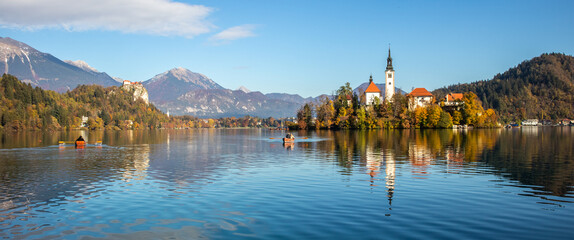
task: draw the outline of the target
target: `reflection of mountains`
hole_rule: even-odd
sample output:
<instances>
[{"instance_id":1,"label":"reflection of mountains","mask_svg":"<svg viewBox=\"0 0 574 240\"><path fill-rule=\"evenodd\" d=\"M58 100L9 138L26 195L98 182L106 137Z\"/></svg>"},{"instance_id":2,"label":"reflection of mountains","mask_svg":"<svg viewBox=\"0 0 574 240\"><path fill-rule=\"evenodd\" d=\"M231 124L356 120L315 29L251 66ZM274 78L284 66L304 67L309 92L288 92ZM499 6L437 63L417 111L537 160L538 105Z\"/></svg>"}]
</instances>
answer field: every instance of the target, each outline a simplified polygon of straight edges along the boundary
<instances>
[{"instance_id":1,"label":"reflection of mountains","mask_svg":"<svg viewBox=\"0 0 574 240\"><path fill-rule=\"evenodd\" d=\"M261 163L254 163L250 160L259 158L249 156L262 153L267 150L268 146L257 141L251 140L249 135L253 135L253 138L257 138L260 132L252 129L226 129L222 130L214 129L200 129L202 130L180 131L171 131L169 139L166 147L158 148L153 151L150 157L155 160L150 163L150 165L148 173L149 177L168 182L176 182L180 187L195 186L201 186L201 183L209 183L219 178L226 176L226 169L231 169L240 170L248 167L252 164L263 164Z\"/></svg>"},{"instance_id":2,"label":"reflection of mountains","mask_svg":"<svg viewBox=\"0 0 574 240\"><path fill-rule=\"evenodd\" d=\"M377 165L381 166L387 164L392 157L392 164L409 164L414 174L420 176L430 174L427 168L431 165L444 165L448 173L456 173L464 171L467 165L475 172L477 164L468 164L472 162L483 162L493 167L503 176L530 186L539 186L548 193L537 191L537 194L551 194L563 196L569 191L574 184L574 149L574 128L544 128L507 130L503 129L461 131L445 130L406 130L321 132L323 136L334 140L320 144L318 148L327 152L335 152L339 164L344 170L343 174L350 174L353 167L358 164L369 169Z\"/></svg>"}]
</instances>

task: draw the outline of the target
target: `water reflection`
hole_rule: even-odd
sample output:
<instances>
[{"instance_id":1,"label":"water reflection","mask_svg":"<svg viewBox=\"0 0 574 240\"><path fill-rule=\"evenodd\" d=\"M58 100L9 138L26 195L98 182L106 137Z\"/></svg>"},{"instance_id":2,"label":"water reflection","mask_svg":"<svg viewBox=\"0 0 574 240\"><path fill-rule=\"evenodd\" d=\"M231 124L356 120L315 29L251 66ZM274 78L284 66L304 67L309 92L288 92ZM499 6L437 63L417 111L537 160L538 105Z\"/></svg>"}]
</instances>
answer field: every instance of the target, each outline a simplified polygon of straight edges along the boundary
<instances>
[{"instance_id":1,"label":"water reflection","mask_svg":"<svg viewBox=\"0 0 574 240\"><path fill-rule=\"evenodd\" d=\"M318 214L324 214L320 222L325 229L334 229L327 223L332 215L340 214L341 218L332 218L335 225L344 222L356 209L356 200L374 213L400 220L401 214L395 214L398 204L403 216L423 218L433 211L423 207L416 209L421 199L439 206L447 201L465 210L470 201L487 201L486 195L494 187L514 188L521 198L540 199L539 203L571 203L574 178L574 128L555 128L474 130L467 131L437 130L326 131L298 132L299 141L286 145L272 139L277 134L260 129L120 131L3 134L0 152L0 227L10 229L0 232L0 237L26 236L24 232L43 234L58 228L57 224L71 233L49 233L57 238L87 229L94 232L108 232L98 237L131 237L154 233L153 228L160 223L169 228L207 237L213 236L204 229L220 233L224 230L232 237L239 233L256 235L252 226L263 223L275 226L306 218L316 209L325 209ZM84 149L69 147L58 148L57 142L63 139L72 139L81 134L91 141L104 141L101 148L89 146ZM476 183L480 188L461 189L455 178L470 178L479 176L490 180ZM408 208L428 212L421 215L405 214ZM380 224L380 216L375 214L365 222ZM82 214L100 217L79 220ZM100 213L105 208L110 214ZM128 228L133 234L123 233ZM278 216L282 219L272 223ZM376 205L369 201L375 198Z\"/></svg>"},{"instance_id":2,"label":"water reflection","mask_svg":"<svg viewBox=\"0 0 574 240\"><path fill-rule=\"evenodd\" d=\"M436 130L345 131L333 132L318 132L318 136L333 139L317 146L318 150L326 152L334 151L339 166L345 170L341 174L350 174L355 167L364 167L372 178L378 176L381 166L385 166L386 179L390 182L394 182L394 174L395 164L408 166L415 177L422 178L434 172L429 170L432 166L442 166L445 172L453 174L495 174L513 180L521 181L522 185L536 190L532 195L549 195L564 196L572 191L574 176L574 132L572 127L556 128L534 128L479 130L466 131ZM477 168L478 165L490 168Z\"/></svg>"}]
</instances>

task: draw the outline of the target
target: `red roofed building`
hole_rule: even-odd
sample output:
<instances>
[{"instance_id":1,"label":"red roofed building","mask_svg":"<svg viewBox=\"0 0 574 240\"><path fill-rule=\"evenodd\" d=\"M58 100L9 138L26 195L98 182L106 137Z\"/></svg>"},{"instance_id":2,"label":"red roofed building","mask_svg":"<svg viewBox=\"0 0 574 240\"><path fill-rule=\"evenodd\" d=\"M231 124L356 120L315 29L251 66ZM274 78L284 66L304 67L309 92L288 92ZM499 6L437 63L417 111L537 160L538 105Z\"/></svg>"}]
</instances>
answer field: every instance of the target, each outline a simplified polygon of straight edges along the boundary
<instances>
[{"instance_id":1,"label":"red roofed building","mask_svg":"<svg viewBox=\"0 0 574 240\"><path fill-rule=\"evenodd\" d=\"M424 88L415 88L411 93L407 94L408 100L409 98L409 109L412 110L416 109L418 107L424 107L429 105L433 103L434 102L434 98L432 94Z\"/></svg>"},{"instance_id":2,"label":"red roofed building","mask_svg":"<svg viewBox=\"0 0 574 240\"><path fill-rule=\"evenodd\" d=\"M463 94L461 93L451 93L446 96L445 103L444 101L445 106L455 106L462 105L463 101L462 102L463 96Z\"/></svg>"},{"instance_id":3,"label":"red roofed building","mask_svg":"<svg viewBox=\"0 0 574 240\"><path fill-rule=\"evenodd\" d=\"M369 84L367 88L364 93L364 102L366 105L370 105L374 104L377 98L378 98L380 102L381 96L381 92L380 90L373 81L372 76L371 74L369 81Z\"/></svg>"}]
</instances>

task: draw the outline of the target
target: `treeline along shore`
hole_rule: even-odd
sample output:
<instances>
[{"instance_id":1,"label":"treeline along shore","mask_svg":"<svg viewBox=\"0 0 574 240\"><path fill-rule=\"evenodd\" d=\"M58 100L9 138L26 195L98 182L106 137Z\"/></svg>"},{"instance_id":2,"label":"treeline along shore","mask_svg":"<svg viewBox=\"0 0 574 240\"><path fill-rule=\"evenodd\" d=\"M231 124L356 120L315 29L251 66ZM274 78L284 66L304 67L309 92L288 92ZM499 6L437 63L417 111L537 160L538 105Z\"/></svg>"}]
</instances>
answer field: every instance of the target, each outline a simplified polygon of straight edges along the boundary
<instances>
[{"instance_id":1,"label":"treeline along shore","mask_svg":"<svg viewBox=\"0 0 574 240\"><path fill-rule=\"evenodd\" d=\"M62 130L77 129L100 130L106 129L111 130L175 128L254 127L280 127L282 122L273 118L260 118L247 116L239 118L234 117L214 119L201 119L191 116L169 116L163 113L152 104L139 99L134 99L133 94L119 87L104 87L97 85L81 85L74 89L61 94L54 91L42 89L20 81L12 75L4 74L0 79L0 131L45 130Z\"/></svg>"},{"instance_id":2,"label":"treeline along shore","mask_svg":"<svg viewBox=\"0 0 574 240\"><path fill-rule=\"evenodd\" d=\"M435 102L426 106L414 106L412 96L395 93L390 101L377 99L372 104L366 105L357 94L353 93L349 83L340 87L334 97L323 96L319 102L306 104L299 109L297 115L297 124L292 128L307 129L364 129L387 128L451 128L455 125L462 125L486 128L499 127L498 116L493 109L484 110L481 102L475 93L470 92L464 93L462 98L455 105L446 105L442 102Z\"/></svg>"}]
</instances>

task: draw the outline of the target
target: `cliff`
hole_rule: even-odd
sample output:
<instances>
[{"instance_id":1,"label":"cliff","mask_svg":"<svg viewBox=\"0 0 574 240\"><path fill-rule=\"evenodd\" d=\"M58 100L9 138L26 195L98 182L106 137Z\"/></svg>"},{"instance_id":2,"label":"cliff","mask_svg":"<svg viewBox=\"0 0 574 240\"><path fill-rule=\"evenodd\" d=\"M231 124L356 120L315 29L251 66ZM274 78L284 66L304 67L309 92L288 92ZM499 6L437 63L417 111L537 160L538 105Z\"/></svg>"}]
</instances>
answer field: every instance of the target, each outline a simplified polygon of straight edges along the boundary
<instances>
[{"instance_id":1,"label":"cliff","mask_svg":"<svg viewBox=\"0 0 574 240\"><path fill-rule=\"evenodd\" d=\"M131 82L127 80L126 79L123 83L122 88L121 86L122 89L132 93L134 101L140 98L147 104L149 104L149 96L148 92L144 86L141 83L137 82Z\"/></svg>"}]
</instances>

